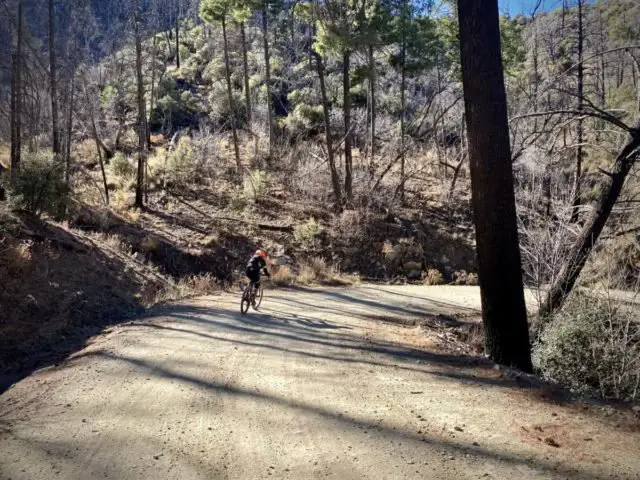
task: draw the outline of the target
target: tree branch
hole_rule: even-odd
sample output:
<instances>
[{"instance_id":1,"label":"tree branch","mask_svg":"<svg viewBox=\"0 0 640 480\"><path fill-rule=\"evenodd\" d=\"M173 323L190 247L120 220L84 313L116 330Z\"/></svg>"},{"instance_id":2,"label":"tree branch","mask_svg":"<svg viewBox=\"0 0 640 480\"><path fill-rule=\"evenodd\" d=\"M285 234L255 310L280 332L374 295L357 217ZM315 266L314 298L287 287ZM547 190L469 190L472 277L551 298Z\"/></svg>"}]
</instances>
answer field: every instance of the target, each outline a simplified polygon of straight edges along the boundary
<instances>
[{"instance_id":1,"label":"tree branch","mask_svg":"<svg viewBox=\"0 0 640 480\"><path fill-rule=\"evenodd\" d=\"M599 118L613 124L631 134L637 134L637 129L628 125L624 122L616 117L606 112L602 111L578 110L550 110L552 111L535 112L516 116L509 119L510 122L521 119L533 117L560 115L574 115L580 117L590 117Z\"/></svg>"}]
</instances>

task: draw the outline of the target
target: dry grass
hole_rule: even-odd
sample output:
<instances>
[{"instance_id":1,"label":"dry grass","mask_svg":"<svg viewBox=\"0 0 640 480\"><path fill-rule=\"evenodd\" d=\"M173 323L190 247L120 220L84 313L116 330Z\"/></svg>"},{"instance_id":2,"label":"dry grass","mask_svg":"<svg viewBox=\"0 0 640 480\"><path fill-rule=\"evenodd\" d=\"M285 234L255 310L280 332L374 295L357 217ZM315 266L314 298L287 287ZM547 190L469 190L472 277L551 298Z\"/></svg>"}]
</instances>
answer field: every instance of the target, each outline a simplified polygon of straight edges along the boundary
<instances>
[{"instance_id":1,"label":"dry grass","mask_svg":"<svg viewBox=\"0 0 640 480\"><path fill-rule=\"evenodd\" d=\"M123 241L122 237L118 234L111 234L100 232L93 232L90 231L81 233L83 235L91 240L100 248L107 249L116 252L128 254L130 253L130 249Z\"/></svg>"},{"instance_id":2,"label":"dry grass","mask_svg":"<svg viewBox=\"0 0 640 480\"><path fill-rule=\"evenodd\" d=\"M477 323L475 324L467 324L455 330L455 333L459 340L470 347L473 353L480 354L484 352L484 329L482 323Z\"/></svg>"},{"instance_id":3,"label":"dry grass","mask_svg":"<svg viewBox=\"0 0 640 480\"><path fill-rule=\"evenodd\" d=\"M347 286L360 282L357 276L344 274L337 266L328 264L324 259L317 257L307 261L301 262L300 267L297 271L286 265L278 267L273 273L271 279L274 284L279 286L310 285Z\"/></svg>"},{"instance_id":4,"label":"dry grass","mask_svg":"<svg viewBox=\"0 0 640 480\"><path fill-rule=\"evenodd\" d=\"M210 295L221 291L222 287L219 281L211 274L200 274L181 278L176 281L171 281L159 290L144 292L141 296L142 303L148 307L161 303L201 295Z\"/></svg>"},{"instance_id":5,"label":"dry grass","mask_svg":"<svg viewBox=\"0 0 640 480\"><path fill-rule=\"evenodd\" d=\"M297 275L292 268L287 265L283 265L273 269L271 280L272 283L279 286L291 286L296 284Z\"/></svg>"},{"instance_id":6,"label":"dry grass","mask_svg":"<svg viewBox=\"0 0 640 480\"><path fill-rule=\"evenodd\" d=\"M456 271L453 275L454 285L468 285L473 286L478 285L478 278L477 274L473 273L469 273L464 270Z\"/></svg>"},{"instance_id":7,"label":"dry grass","mask_svg":"<svg viewBox=\"0 0 640 480\"><path fill-rule=\"evenodd\" d=\"M5 168L9 168L10 162L10 145L5 143L0 143L0 166L4 167Z\"/></svg>"},{"instance_id":8,"label":"dry grass","mask_svg":"<svg viewBox=\"0 0 640 480\"><path fill-rule=\"evenodd\" d=\"M437 268L432 268L427 271L423 282L427 285L441 285L445 283L444 278L442 274Z\"/></svg>"},{"instance_id":9,"label":"dry grass","mask_svg":"<svg viewBox=\"0 0 640 480\"><path fill-rule=\"evenodd\" d=\"M26 242L17 242L7 246L0 245L0 278L2 278L4 283L13 280L19 280L29 267L32 260L32 243Z\"/></svg>"},{"instance_id":10,"label":"dry grass","mask_svg":"<svg viewBox=\"0 0 640 480\"><path fill-rule=\"evenodd\" d=\"M152 235L146 235L140 243L140 248L145 252L154 252L159 248L160 244L160 240L156 236Z\"/></svg>"},{"instance_id":11,"label":"dry grass","mask_svg":"<svg viewBox=\"0 0 640 480\"><path fill-rule=\"evenodd\" d=\"M202 243L203 248L209 249L213 249L219 246L219 239L217 235L213 234L211 234L204 238L204 239Z\"/></svg>"}]
</instances>

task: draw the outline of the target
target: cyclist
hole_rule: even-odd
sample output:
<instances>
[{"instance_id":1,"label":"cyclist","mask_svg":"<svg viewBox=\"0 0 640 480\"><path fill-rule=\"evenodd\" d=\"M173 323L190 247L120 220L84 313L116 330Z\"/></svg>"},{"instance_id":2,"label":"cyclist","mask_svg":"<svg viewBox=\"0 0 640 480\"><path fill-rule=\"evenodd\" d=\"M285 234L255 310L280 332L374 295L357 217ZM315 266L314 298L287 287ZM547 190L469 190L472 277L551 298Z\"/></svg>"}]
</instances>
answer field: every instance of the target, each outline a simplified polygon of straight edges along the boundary
<instances>
[{"instance_id":1,"label":"cyclist","mask_svg":"<svg viewBox=\"0 0 640 480\"><path fill-rule=\"evenodd\" d=\"M267 261L268 256L267 252L259 248L247 263L246 271L246 275L255 287L256 292L260 286L260 278L262 271L269 278L271 275L267 268Z\"/></svg>"}]
</instances>

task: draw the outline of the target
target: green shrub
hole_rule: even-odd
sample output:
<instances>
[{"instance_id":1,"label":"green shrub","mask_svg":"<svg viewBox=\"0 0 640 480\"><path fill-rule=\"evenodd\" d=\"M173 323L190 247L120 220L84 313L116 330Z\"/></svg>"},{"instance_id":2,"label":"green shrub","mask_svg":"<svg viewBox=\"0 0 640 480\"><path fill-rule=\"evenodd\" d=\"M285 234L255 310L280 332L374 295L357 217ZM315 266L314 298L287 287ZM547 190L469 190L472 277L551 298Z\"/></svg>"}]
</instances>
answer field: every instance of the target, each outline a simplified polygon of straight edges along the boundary
<instances>
[{"instance_id":1,"label":"green shrub","mask_svg":"<svg viewBox=\"0 0 640 480\"><path fill-rule=\"evenodd\" d=\"M546 326L534 348L533 362L545 379L565 385L578 392L585 393L597 392L604 397L623 399L637 399L640 382L640 325L633 310L626 310L603 300L587 299L577 297L567 307Z\"/></svg>"},{"instance_id":2,"label":"green shrub","mask_svg":"<svg viewBox=\"0 0 640 480\"><path fill-rule=\"evenodd\" d=\"M166 130L171 130L175 128L185 128L197 125L199 114L203 111L204 107L201 100L189 90L180 90L178 87L178 80L171 76L167 76L159 83L156 95L158 99L155 106L150 114L150 128L154 131L163 129Z\"/></svg>"},{"instance_id":3,"label":"green shrub","mask_svg":"<svg viewBox=\"0 0 640 480\"><path fill-rule=\"evenodd\" d=\"M323 113L322 106L314 106L302 103L295 106L294 110L283 120L285 126L291 135L295 136L300 135L323 124Z\"/></svg>"},{"instance_id":4,"label":"green shrub","mask_svg":"<svg viewBox=\"0 0 640 480\"><path fill-rule=\"evenodd\" d=\"M304 248L313 248L318 246L319 242L319 237L323 230L322 226L313 218L309 218L305 223L297 225L294 229L294 240Z\"/></svg>"},{"instance_id":5,"label":"green shrub","mask_svg":"<svg viewBox=\"0 0 640 480\"><path fill-rule=\"evenodd\" d=\"M258 203L266 197L268 193L271 181L268 173L260 170L255 170L245 177L243 183L245 199L246 198L254 203Z\"/></svg>"},{"instance_id":6,"label":"green shrub","mask_svg":"<svg viewBox=\"0 0 640 480\"><path fill-rule=\"evenodd\" d=\"M183 188L196 181L198 171L196 163L196 158L190 137L184 136L180 138L176 147L170 154L167 162L166 173L166 178L168 182L174 186Z\"/></svg>"},{"instance_id":7,"label":"green shrub","mask_svg":"<svg viewBox=\"0 0 640 480\"><path fill-rule=\"evenodd\" d=\"M48 152L39 152L27 155L22 162L20 172L12 177L7 184L9 194L15 199L17 206L39 217L42 213L57 215L66 203L68 196L68 189L64 181L64 168L61 162L54 162L52 154Z\"/></svg>"},{"instance_id":8,"label":"green shrub","mask_svg":"<svg viewBox=\"0 0 640 480\"><path fill-rule=\"evenodd\" d=\"M5 192L5 196L4 200L0 200L0 235L5 234L13 233L18 225L18 223L13 211L18 207L16 198ZM0 190L2 190L2 186L4 179L3 177L0 181ZM8 173L6 178L8 181Z\"/></svg>"},{"instance_id":9,"label":"green shrub","mask_svg":"<svg viewBox=\"0 0 640 480\"><path fill-rule=\"evenodd\" d=\"M132 165L124 154L118 151L111 160L110 164L110 168L113 175L120 178L127 178L133 176L136 172L136 168Z\"/></svg>"},{"instance_id":10,"label":"green shrub","mask_svg":"<svg viewBox=\"0 0 640 480\"><path fill-rule=\"evenodd\" d=\"M230 105L226 85L220 82L216 82L212 87L209 97L209 109L210 117L214 120L221 126L227 126L231 129L231 120L235 120L235 124L236 128L245 128L247 121L247 113L245 100L243 94L238 91L234 91L232 95L233 105L233 111Z\"/></svg>"},{"instance_id":11,"label":"green shrub","mask_svg":"<svg viewBox=\"0 0 640 480\"><path fill-rule=\"evenodd\" d=\"M239 212L244 211L248 204L247 200L244 196L240 194L236 194L231 196L229 203L229 208L234 211Z\"/></svg>"}]
</instances>

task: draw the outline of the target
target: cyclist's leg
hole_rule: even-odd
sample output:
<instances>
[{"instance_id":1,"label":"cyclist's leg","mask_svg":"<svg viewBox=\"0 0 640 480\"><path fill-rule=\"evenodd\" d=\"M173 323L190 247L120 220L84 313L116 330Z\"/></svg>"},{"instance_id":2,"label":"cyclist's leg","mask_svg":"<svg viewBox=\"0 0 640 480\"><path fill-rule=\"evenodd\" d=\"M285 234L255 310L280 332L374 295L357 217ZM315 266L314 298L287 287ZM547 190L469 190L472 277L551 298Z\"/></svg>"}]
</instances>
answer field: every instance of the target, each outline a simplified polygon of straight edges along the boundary
<instances>
[{"instance_id":1,"label":"cyclist's leg","mask_svg":"<svg viewBox=\"0 0 640 480\"><path fill-rule=\"evenodd\" d=\"M254 283L253 296L253 303L251 303L255 306L256 297L259 291L261 283L260 280L261 275L260 272L257 272L257 279Z\"/></svg>"},{"instance_id":2,"label":"cyclist's leg","mask_svg":"<svg viewBox=\"0 0 640 480\"><path fill-rule=\"evenodd\" d=\"M247 270L246 274L250 281L252 285L251 294L251 300L250 298L252 305L255 301L255 296L260 280L260 275L258 271L252 270Z\"/></svg>"}]
</instances>

